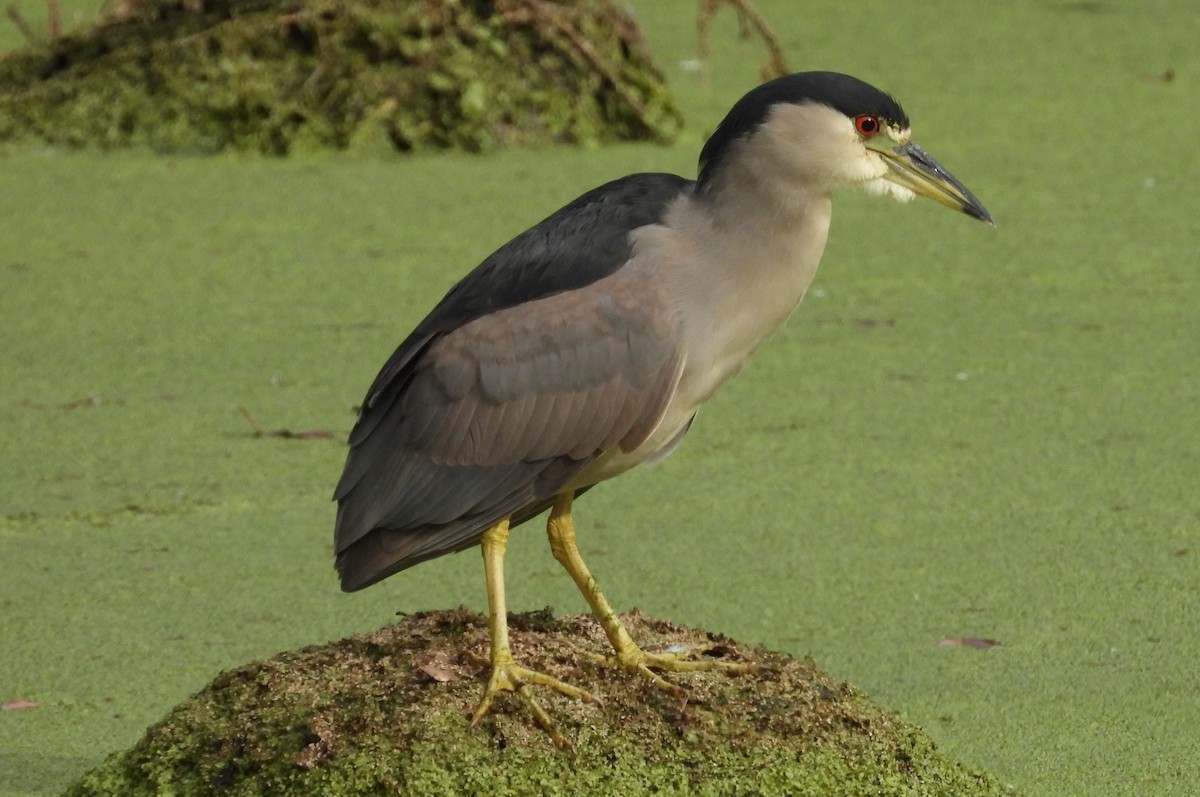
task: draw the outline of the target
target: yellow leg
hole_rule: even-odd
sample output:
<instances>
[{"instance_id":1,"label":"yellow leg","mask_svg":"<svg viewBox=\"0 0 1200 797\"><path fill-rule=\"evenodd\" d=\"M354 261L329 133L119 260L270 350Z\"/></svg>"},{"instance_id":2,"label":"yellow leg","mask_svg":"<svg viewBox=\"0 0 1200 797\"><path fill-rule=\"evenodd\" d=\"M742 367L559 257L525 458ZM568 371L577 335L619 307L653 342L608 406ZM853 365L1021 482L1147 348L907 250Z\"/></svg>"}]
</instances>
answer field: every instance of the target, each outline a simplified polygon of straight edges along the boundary
<instances>
[{"instance_id":1,"label":"yellow leg","mask_svg":"<svg viewBox=\"0 0 1200 797\"><path fill-rule=\"evenodd\" d=\"M556 730L549 716L528 691L528 684L546 686L569 696L591 702L601 702L588 692L547 675L518 666L513 659L509 642L503 570L505 552L509 534L509 519L504 519L483 534L482 543L489 608L489 628L491 644L491 674L484 695L472 716L471 725L476 726L490 709L496 694L502 691L514 692L532 713L540 726L549 733L557 747L568 747L568 743Z\"/></svg>"},{"instance_id":2,"label":"yellow leg","mask_svg":"<svg viewBox=\"0 0 1200 797\"><path fill-rule=\"evenodd\" d=\"M547 530L552 552L555 558L569 573L587 601L615 651L614 658L604 660L629 671L643 675L661 690L679 697L686 697L686 692L654 672L651 668L676 672L690 672L713 669L719 669L731 672L747 672L755 670L755 665L715 661L687 661L674 654L652 654L642 651L629 634L600 590L597 582L588 569L577 548L571 512L573 494L567 493L557 497L550 515Z\"/></svg>"}]
</instances>

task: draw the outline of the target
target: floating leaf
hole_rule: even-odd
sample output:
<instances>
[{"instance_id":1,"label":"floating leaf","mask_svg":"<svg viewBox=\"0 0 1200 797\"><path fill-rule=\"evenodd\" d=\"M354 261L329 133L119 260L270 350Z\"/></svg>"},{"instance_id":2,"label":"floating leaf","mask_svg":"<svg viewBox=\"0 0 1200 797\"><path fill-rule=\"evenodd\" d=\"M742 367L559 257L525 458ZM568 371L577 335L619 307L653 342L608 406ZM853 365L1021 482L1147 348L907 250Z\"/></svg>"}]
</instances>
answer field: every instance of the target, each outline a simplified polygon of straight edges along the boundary
<instances>
[{"instance_id":1,"label":"floating leaf","mask_svg":"<svg viewBox=\"0 0 1200 797\"><path fill-rule=\"evenodd\" d=\"M937 640L937 645L944 647L969 647L982 650L991 648L1000 644L999 641L993 639L974 637L948 637Z\"/></svg>"},{"instance_id":2,"label":"floating leaf","mask_svg":"<svg viewBox=\"0 0 1200 797\"><path fill-rule=\"evenodd\" d=\"M35 702L26 700L16 700L0 704L0 710L9 711L36 708L39 704Z\"/></svg>"}]
</instances>

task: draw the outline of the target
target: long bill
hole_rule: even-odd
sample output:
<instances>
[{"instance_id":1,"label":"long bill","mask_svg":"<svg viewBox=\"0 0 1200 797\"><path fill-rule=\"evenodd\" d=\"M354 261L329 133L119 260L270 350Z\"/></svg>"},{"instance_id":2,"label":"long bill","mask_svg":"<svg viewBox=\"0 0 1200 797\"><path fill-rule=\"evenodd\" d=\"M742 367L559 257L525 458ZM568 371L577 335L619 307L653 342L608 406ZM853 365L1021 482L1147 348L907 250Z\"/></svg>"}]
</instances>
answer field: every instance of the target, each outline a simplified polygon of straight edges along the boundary
<instances>
[{"instance_id":1,"label":"long bill","mask_svg":"<svg viewBox=\"0 0 1200 797\"><path fill-rule=\"evenodd\" d=\"M907 143L890 149L880 150L889 168L887 179L920 195L994 226L994 222L990 214L978 199L966 187L916 144Z\"/></svg>"}]
</instances>

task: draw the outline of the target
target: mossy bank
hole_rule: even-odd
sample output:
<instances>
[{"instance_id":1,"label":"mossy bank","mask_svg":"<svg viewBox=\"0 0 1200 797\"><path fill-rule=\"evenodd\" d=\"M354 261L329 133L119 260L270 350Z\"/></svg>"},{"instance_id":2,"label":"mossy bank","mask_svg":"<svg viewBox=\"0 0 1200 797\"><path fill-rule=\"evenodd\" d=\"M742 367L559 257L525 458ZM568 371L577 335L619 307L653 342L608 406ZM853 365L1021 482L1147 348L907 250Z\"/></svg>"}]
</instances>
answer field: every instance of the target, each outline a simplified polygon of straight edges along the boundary
<instances>
[{"instance_id":1,"label":"mossy bank","mask_svg":"<svg viewBox=\"0 0 1200 797\"><path fill-rule=\"evenodd\" d=\"M363 795L367 794L542 795L838 795L978 797L1011 793L988 776L968 770L941 755L927 736L872 704L860 692L803 661L632 613L624 620L647 648L758 663L758 675L695 674L679 678L690 693L685 705L641 679L597 663L581 652L604 650L603 635L589 617L555 618L547 611L511 616L514 650L522 663L594 690L604 705L583 704L548 694L539 696L572 746L559 752L514 696L506 699L474 730L466 722L486 675L487 630L484 616L459 610L412 615L374 633L290 652L222 674L148 730L136 747L114 755L69 790L68 795Z\"/></svg>"},{"instance_id":2,"label":"mossy bank","mask_svg":"<svg viewBox=\"0 0 1200 797\"><path fill-rule=\"evenodd\" d=\"M607 0L174 0L127 0L107 7L95 24L0 57L0 141L38 140L55 146L101 147L137 146L165 152L207 153L238 149L277 155L308 149L359 149L391 151L449 148L483 151L502 146L668 139L681 123L632 13Z\"/></svg>"}]
</instances>

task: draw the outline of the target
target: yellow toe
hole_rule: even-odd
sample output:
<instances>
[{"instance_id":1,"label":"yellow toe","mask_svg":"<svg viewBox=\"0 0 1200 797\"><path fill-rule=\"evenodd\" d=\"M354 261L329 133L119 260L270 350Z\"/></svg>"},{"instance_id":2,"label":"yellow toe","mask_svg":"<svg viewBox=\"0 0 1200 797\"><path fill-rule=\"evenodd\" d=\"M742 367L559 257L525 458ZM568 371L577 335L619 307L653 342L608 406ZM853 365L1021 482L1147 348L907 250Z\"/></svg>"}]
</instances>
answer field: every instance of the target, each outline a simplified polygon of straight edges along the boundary
<instances>
[{"instance_id":1,"label":"yellow toe","mask_svg":"<svg viewBox=\"0 0 1200 797\"><path fill-rule=\"evenodd\" d=\"M548 733L556 746L560 748L570 747L569 743L558 731L550 717L533 696L529 687L535 685L549 688L574 699L598 704L602 701L590 692L545 674L519 666L510 658L494 664L483 697L472 715L470 726L475 727L491 709L495 698L501 692L512 692L518 697L530 712L539 726Z\"/></svg>"}]
</instances>

